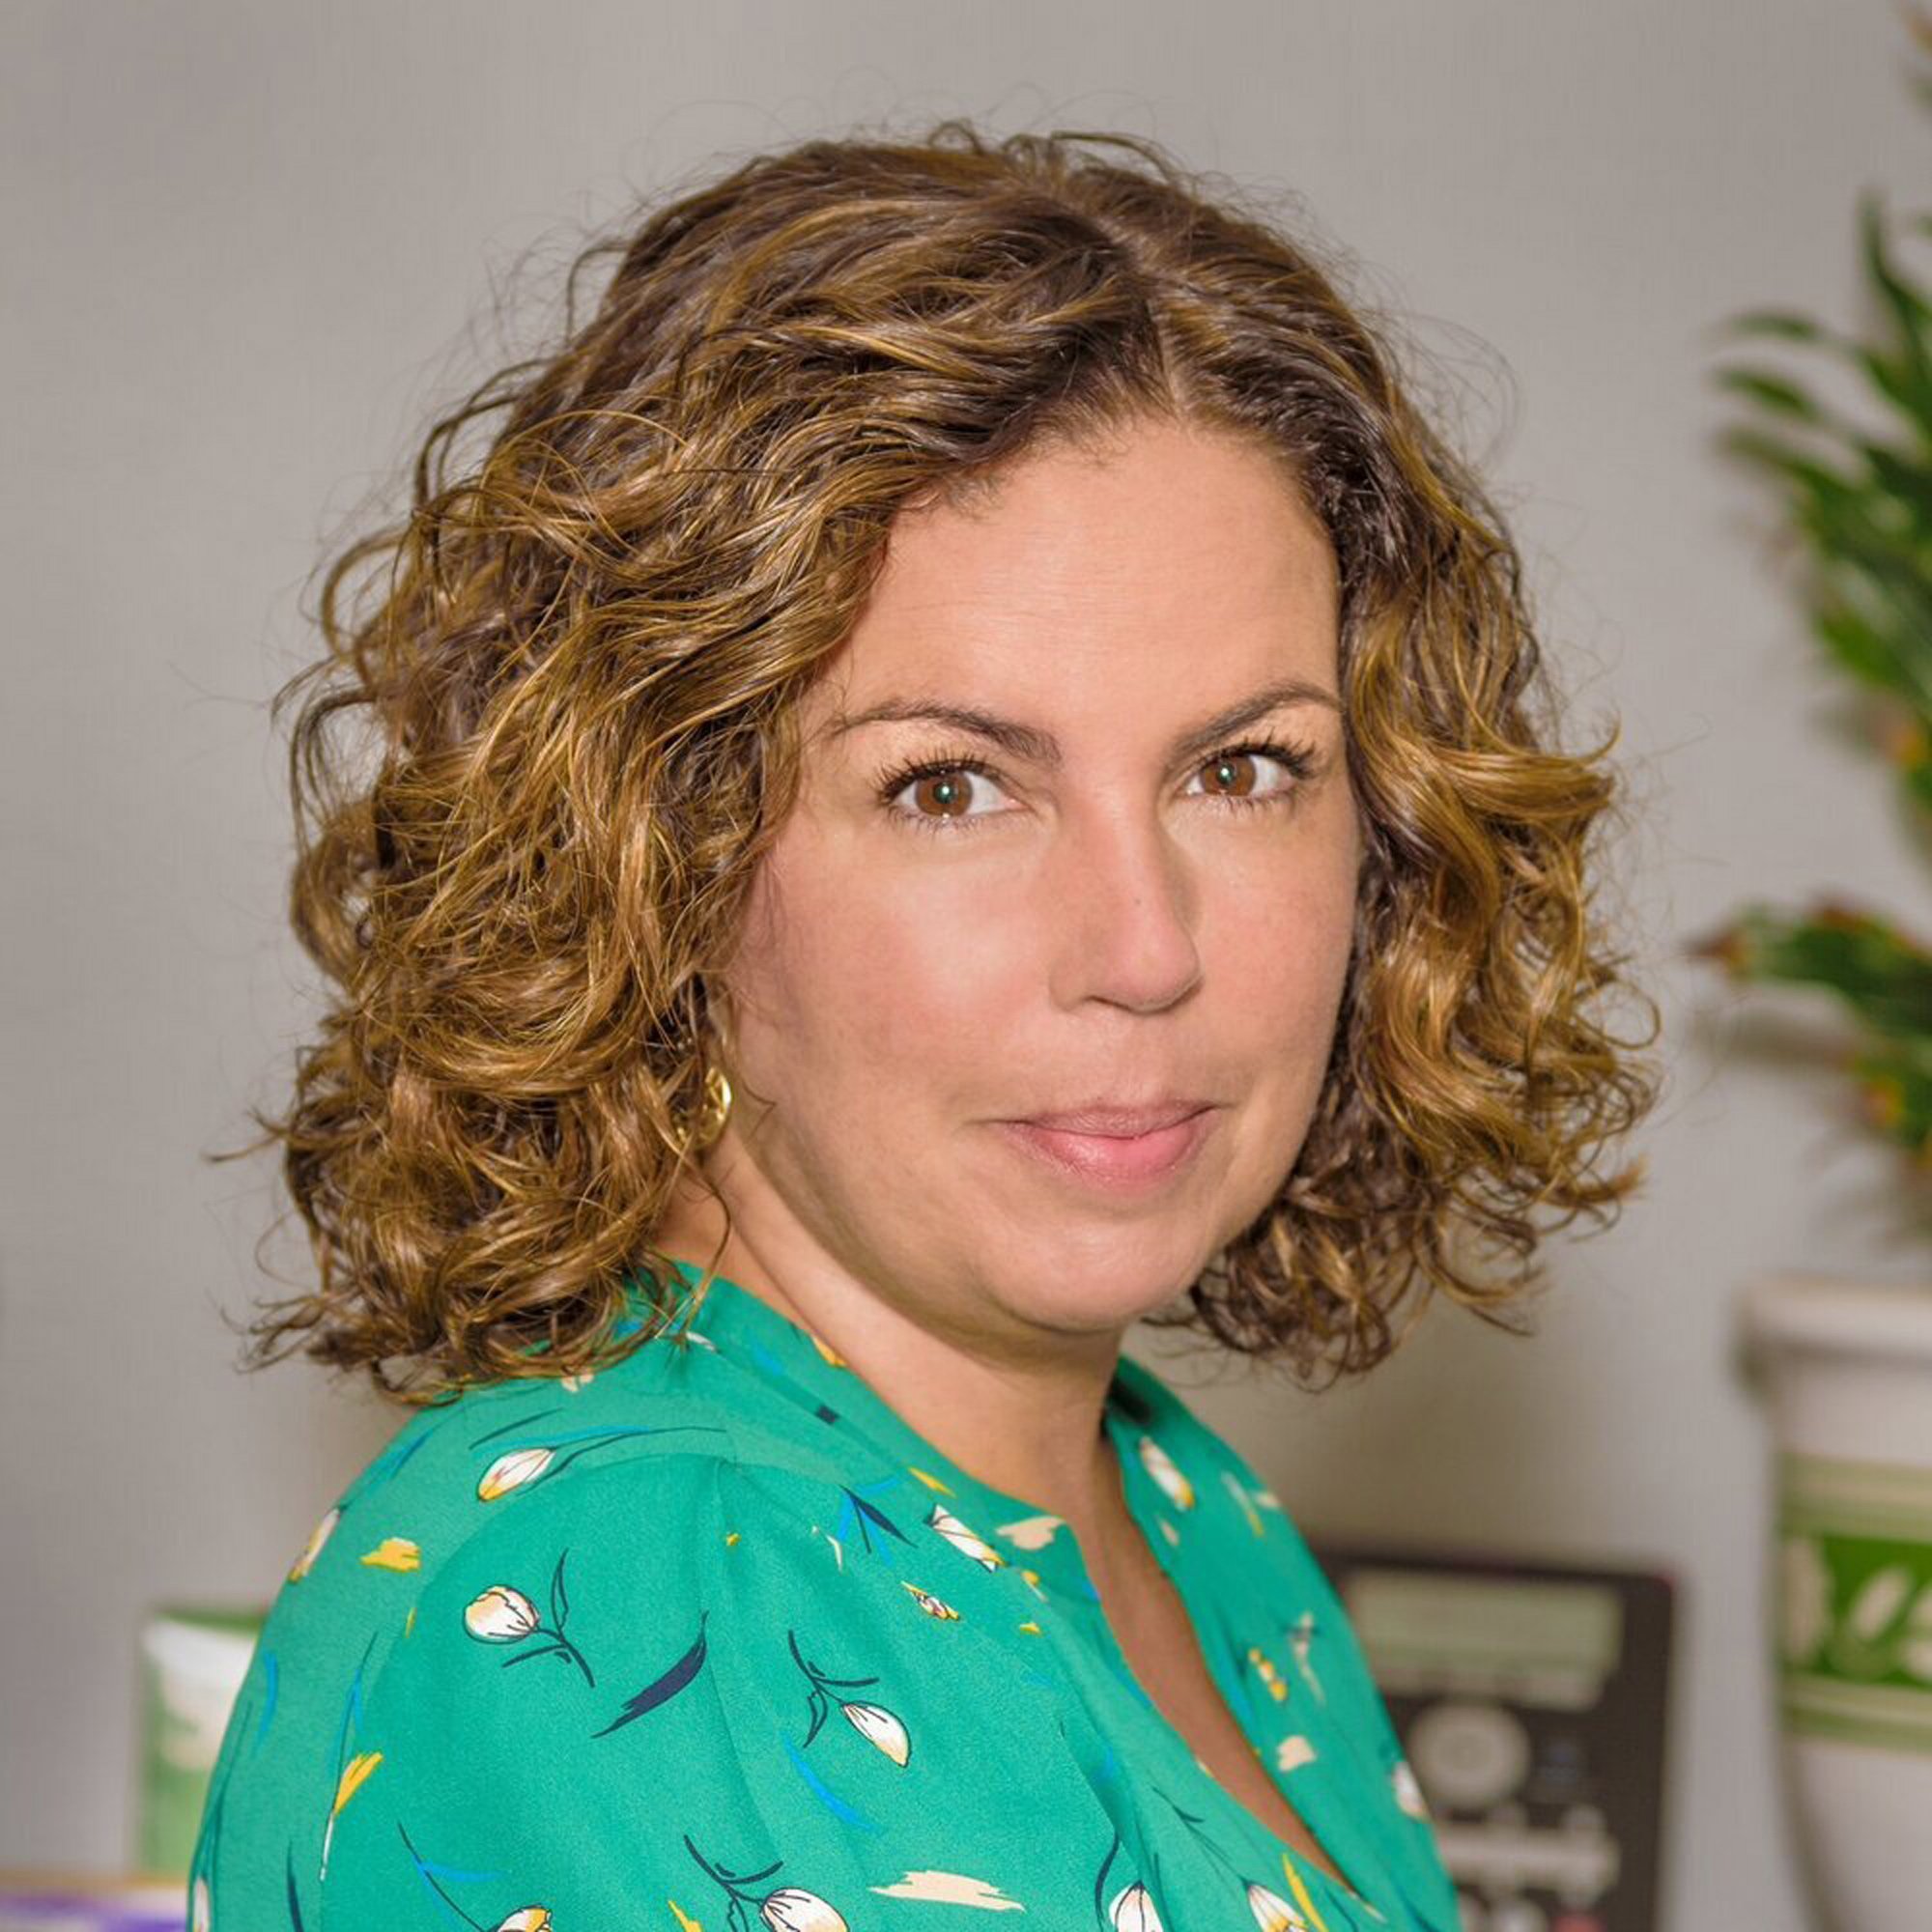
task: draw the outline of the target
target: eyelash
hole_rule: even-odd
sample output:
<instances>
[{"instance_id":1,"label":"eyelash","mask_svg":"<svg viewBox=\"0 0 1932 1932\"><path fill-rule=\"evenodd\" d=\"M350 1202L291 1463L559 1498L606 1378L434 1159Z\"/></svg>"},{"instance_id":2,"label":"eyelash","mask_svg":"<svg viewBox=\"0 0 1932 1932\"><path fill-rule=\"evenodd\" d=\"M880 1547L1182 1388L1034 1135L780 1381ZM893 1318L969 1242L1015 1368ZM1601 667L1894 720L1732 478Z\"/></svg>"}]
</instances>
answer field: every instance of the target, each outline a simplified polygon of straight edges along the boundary
<instances>
[{"instance_id":1,"label":"eyelash","mask_svg":"<svg viewBox=\"0 0 1932 1932\"><path fill-rule=\"evenodd\" d=\"M966 753L917 761L899 766L882 777L877 787L878 800L891 816L938 836L951 836L952 832L976 829L973 815L947 818L892 810L892 801L909 784L924 779L963 772L997 781L997 773L985 762ZM1200 770L1227 758L1257 753L1279 761L1293 773L1294 781L1276 792L1254 798L1208 794L1220 804L1237 811L1293 803L1316 764L1312 747L1271 739L1249 740L1221 749L1195 769Z\"/></svg>"}]
</instances>

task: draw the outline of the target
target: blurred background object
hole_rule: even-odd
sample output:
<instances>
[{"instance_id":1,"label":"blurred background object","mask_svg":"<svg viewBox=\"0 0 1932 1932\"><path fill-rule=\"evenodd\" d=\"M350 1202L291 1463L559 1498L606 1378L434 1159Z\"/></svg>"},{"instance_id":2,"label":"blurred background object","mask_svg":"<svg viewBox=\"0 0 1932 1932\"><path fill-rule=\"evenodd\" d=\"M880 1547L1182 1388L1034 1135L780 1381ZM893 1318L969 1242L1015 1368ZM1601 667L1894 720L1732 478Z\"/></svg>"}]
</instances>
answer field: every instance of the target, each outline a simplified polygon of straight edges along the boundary
<instances>
[{"instance_id":1,"label":"blurred background object","mask_svg":"<svg viewBox=\"0 0 1932 1932\"><path fill-rule=\"evenodd\" d=\"M1664 1865L1663 1795L1670 1782L1669 1691L1676 1579L1648 1570L1595 1570L1468 1549L1375 1548L1327 1541L1313 1547L1345 1605L1426 1803L1445 1864L1456 1883L1464 1932L1655 1932Z\"/></svg>"},{"instance_id":2,"label":"blurred background object","mask_svg":"<svg viewBox=\"0 0 1932 1932\"><path fill-rule=\"evenodd\" d=\"M252 1609L175 1606L151 1611L140 1632L140 1750L135 1815L134 1862L143 1873L186 1874L220 1742L266 1618L266 1605Z\"/></svg>"},{"instance_id":3,"label":"blurred background object","mask_svg":"<svg viewBox=\"0 0 1932 1932\"><path fill-rule=\"evenodd\" d=\"M1888 1287L1837 1273L1789 1271L1748 1280L1739 1305L1740 1340L1764 1390L1775 1466L1765 1572L1776 1610L1765 1631L1785 1778L1816 1910L1840 1932L1887 1932L1925 1921L1932 1886L1932 1259L1915 1281ZM1854 684L1860 731L1896 769L1901 806L1919 840L1932 831L1932 301L1889 231L1881 197L1867 190L1858 208L1859 256L1872 323L1867 332L1841 333L1800 312L1761 309L1731 319L1732 335L1794 345L1858 380L1845 410L1783 368L1752 363L1719 370L1717 382L1750 404L1756 421L1726 433L1724 446L1780 486L1788 539L1802 552L1805 611L1831 665ZM1932 951L1896 920L1829 893L1794 912L1755 902L1690 949L1740 984L1821 989L1834 998L1853 1037L1841 1053L1867 1122L1902 1151L1900 1185L1885 1207L1923 1238L1932 1225ZM1912 15L1914 39L1932 50L1932 21ZM1932 235L1932 214L1917 214L1906 235ZM1932 100L1932 76L1918 76L1919 96Z\"/></svg>"}]
</instances>

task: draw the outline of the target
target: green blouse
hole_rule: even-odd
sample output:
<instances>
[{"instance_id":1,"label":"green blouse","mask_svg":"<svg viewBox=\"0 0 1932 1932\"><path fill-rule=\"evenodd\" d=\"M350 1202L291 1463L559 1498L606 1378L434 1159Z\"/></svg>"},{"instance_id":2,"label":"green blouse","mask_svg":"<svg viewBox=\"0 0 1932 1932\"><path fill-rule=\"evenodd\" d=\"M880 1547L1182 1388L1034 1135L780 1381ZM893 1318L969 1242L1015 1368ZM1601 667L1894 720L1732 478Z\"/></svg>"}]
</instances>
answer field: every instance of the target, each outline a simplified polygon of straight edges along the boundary
<instances>
[{"instance_id":1,"label":"green blouse","mask_svg":"<svg viewBox=\"0 0 1932 1932\"><path fill-rule=\"evenodd\" d=\"M1260 1759L1352 1886L1337 1886L1226 1792L1133 1678L1065 1524L952 1463L816 1336L721 1276L686 1321L594 1375L479 1384L415 1412L327 1514L278 1592L223 1739L187 1885L192 1932L945 1932L971 1911L1027 1914L1045 1932L1458 1931L1459 1910L1421 1795L1338 1599L1278 1502L1247 1463L1151 1370L1122 1354L1105 1406L1129 1507L1186 1606L1210 1673Z\"/></svg>"}]
</instances>

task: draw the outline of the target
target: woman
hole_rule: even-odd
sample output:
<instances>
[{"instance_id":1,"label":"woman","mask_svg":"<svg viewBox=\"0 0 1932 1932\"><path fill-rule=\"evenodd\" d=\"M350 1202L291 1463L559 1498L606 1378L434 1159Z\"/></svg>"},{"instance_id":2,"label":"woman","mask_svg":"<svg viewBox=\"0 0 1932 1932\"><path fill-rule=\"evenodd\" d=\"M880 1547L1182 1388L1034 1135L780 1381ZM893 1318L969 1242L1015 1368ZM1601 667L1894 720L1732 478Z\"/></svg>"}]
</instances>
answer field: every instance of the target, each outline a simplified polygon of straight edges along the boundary
<instances>
[{"instance_id":1,"label":"woman","mask_svg":"<svg viewBox=\"0 0 1932 1932\"><path fill-rule=\"evenodd\" d=\"M1463 1236L1530 1256L1532 1205L1608 1215L1640 1173L1591 1168L1651 1098L1644 1065L1588 1009L1622 980L1587 912L1584 838L1613 793L1598 759L1553 748L1513 546L1476 484L1404 397L1384 350L1302 248L1194 185L1151 144L1089 136L987 138L955 121L920 143L819 141L761 158L655 213L622 242L596 311L434 432L407 523L336 562L322 604L329 650L296 734L297 929L340 991L277 1134L322 1282L257 1323L257 1348L360 1369L417 1411L326 1515L276 1599L215 1769L189 1888L194 1925L858 1928L1015 1909L1049 1927L1455 1927L1428 1811L1334 1594L1256 1472L1121 1344L1136 1320L1187 1324L1311 1380L1373 1367L1415 1278L1494 1320L1524 1280L1483 1279L1451 1246ZM380 769L357 779L327 727L360 706L378 729Z\"/></svg>"}]
</instances>

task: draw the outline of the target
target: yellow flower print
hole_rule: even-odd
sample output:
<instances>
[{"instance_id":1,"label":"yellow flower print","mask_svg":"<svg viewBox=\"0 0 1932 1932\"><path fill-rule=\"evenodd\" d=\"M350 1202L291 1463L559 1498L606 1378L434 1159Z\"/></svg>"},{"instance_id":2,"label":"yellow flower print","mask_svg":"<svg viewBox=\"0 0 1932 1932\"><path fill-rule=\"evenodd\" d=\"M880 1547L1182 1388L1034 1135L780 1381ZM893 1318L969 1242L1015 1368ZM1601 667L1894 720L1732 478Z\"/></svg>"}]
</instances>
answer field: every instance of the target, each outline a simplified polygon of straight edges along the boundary
<instances>
[{"instance_id":1,"label":"yellow flower print","mask_svg":"<svg viewBox=\"0 0 1932 1932\"><path fill-rule=\"evenodd\" d=\"M344 1807L382 1761L383 1752L355 1754L344 1765L323 1836L318 1882L326 1881L336 1819Z\"/></svg>"},{"instance_id":2,"label":"yellow flower print","mask_svg":"<svg viewBox=\"0 0 1932 1932\"><path fill-rule=\"evenodd\" d=\"M1108 1908L1109 1920L1118 1932L1164 1932L1164 1927L1146 1886L1137 1881L1119 1893Z\"/></svg>"},{"instance_id":3,"label":"yellow flower print","mask_svg":"<svg viewBox=\"0 0 1932 1932\"><path fill-rule=\"evenodd\" d=\"M1308 1932L1308 1920L1299 1911L1277 1893L1257 1883L1250 1883L1246 1889L1247 1902L1260 1932Z\"/></svg>"},{"instance_id":4,"label":"yellow flower print","mask_svg":"<svg viewBox=\"0 0 1932 1932\"><path fill-rule=\"evenodd\" d=\"M1391 1770L1391 1784L1398 1806L1408 1816L1417 1820L1428 1821L1430 1815L1427 1804L1415 1775L1406 1758L1400 1758Z\"/></svg>"},{"instance_id":5,"label":"yellow flower print","mask_svg":"<svg viewBox=\"0 0 1932 1932\"><path fill-rule=\"evenodd\" d=\"M354 1755L344 1767L331 1809L331 1817L337 1815L382 1761L383 1752L369 1752Z\"/></svg>"},{"instance_id":6,"label":"yellow flower print","mask_svg":"<svg viewBox=\"0 0 1932 1932\"><path fill-rule=\"evenodd\" d=\"M990 1571L1007 1566L1007 1558L967 1526L942 1504L935 1503L924 1519L927 1525L934 1528L957 1548Z\"/></svg>"},{"instance_id":7,"label":"yellow flower print","mask_svg":"<svg viewBox=\"0 0 1932 1932\"><path fill-rule=\"evenodd\" d=\"M1136 1446L1140 1460L1148 1472L1178 1508L1185 1510L1195 1507L1196 1495L1192 1485L1161 1445L1151 1435L1144 1434L1139 1436Z\"/></svg>"},{"instance_id":8,"label":"yellow flower print","mask_svg":"<svg viewBox=\"0 0 1932 1932\"><path fill-rule=\"evenodd\" d=\"M562 1389L573 1394L579 1392L594 1378L595 1372L586 1370L560 1378L559 1385ZM543 1923L547 1926L549 1921L547 1913Z\"/></svg>"},{"instance_id":9,"label":"yellow flower print","mask_svg":"<svg viewBox=\"0 0 1932 1932\"><path fill-rule=\"evenodd\" d=\"M1308 1924L1312 1926L1314 1932L1328 1932L1328 1928L1315 1905L1304 1883L1284 1849L1281 1855L1284 1875ZM1370 1905L1368 1909L1378 1919L1383 1916Z\"/></svg>"},{"instance_id":10,"label":"yellow flower print","mask_svg":"<svg viewBox=\"0 0 1932 1932\"><path fill-rule=\"evenodd\" d=\"M533 1447L509 1452L498 1458L489 1467L477 1485L477 1495L482 1501L491 1502L540 1476L553 1461L554 1451L546 1447Z\"/></svg>"},{"instance_id":11,"label":"yellow flower print","mask_svg":"<svg viewBox=\"0 0 1932 1932\"><path fill-rule=\"evenodd\" d=\"M465 1608L464 1621L469 1634L480 1640L497 1642L517 1641L531 1634L541 1627L541 1615L530 1599L508 1585L492 1585L477 1597Z\"/></svg>"},{"instance_id":12,"label":"yellow flower print","mask_svg":"<svg viewBox=\"0 0 1932 1932\"><path fill-rule=\"evenodd\" d=\"M815 1333L808 1329L806 1332L820 1355L829 1367L843 1369L848 1366L847 1361L834 1348Z\"/></svg>"},{"instance_id":13,"label":"yellow flower print","mask_svg":"<svg viewBox=\"0 0 1932 1932\"><path fill-rule=\"evenodd\" d=\"M960 1613L943 1601L913 1584L902 1580L902 1585L914 1598L923 1611L935 1618L943 1620L958 1620Z\"/></svg>"},{"instance_id":14,"label":"yellow flower print","mask_svg":"<svg viewBox=\"0 0 1932 1932\"><path fill-rule=\"evenodd\" d=\"M1271 1660L1257 1646L1251 1645L1246 1655L1272 1697L1278 1702L1287 1698L1289 1687L1276 1669Z\"/></svg>"},{"instance_id":15,"label":"yellow flower print","mask_svg":"<svg viewBox=\"0 0 1932 1932\"><path fill-rule=\"evenodd\" d=\"M289 1581L296 1582L307 1576L321 1551L331 1536L340 1519L341 1511L339 1507L333 1507L326 1514L313 1531L306 1547L289 1573Z\"/></svg>"},{"instance_id":16,"label":"yellow flower print","mask_svg":"<svg viewBox=\"0 0 1932 1932\"><path fill-rule=\"evenodd\" d=\"M212 1902L209 1883L205 1876L197 1876L192 1889L189 1932L210 1932L212 1918Z\"/></svg>"},{"instance_id":17,"label":"yellow flower print","mask_svg":"<svg viewBox=\"0 0 1932 1932\"><path fill-rule=\"evenodd\" d=\"M420 1547L410 1539L392 1536L359 1558L364 1566L401 1572L413 1572L420 1568Z\"/></svg>"},{"instance_id":18,"label":"yellow flower print","mask_svg":"<svg viewBox=\"0 0 1932 1932\"><path fill-rule=\"evenodd\" d=\"M541 1906L529 1906L516 1911L499 1922L494 1932L552 1932L553 1918L548 1909Z\"/></svg>"}]
</instances>

